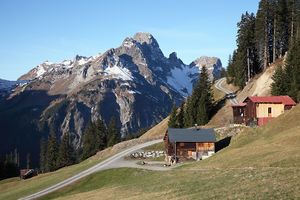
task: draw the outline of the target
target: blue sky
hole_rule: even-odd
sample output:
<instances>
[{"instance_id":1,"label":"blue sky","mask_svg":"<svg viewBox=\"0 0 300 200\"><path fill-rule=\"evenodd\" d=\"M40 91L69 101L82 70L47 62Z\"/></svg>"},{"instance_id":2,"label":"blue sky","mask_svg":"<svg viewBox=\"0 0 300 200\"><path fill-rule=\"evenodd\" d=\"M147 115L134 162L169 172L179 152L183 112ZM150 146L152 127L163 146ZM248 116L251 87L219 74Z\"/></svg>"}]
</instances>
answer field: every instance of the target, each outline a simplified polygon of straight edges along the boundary
<instances>
[{"instance_id":1,"label":"blue sky","mask_svg":"<svg viewBox=\"0 0 300 200\"><path fill-rule=\"evenodd\" d=\"M241 14L247 11L256 13L259 0L244 1L238 0L177 0L155 0L151 1L141 0L88 0L84 1L74 0L33 0L0 0L0 78L14 80L34 67L47 60L51 62L60 62L67 59L73 59L75 55L92 56L102 53L109 49L118 47L127 36L133 36L137 31L150 32L157 40L165 56L169 55L173 51L177 52L177 56L182 59L184 63L188 64L200 56L215 56L221 59L223 66L227 65L228 57L236 47L236 24L240 20Z\"/></svg>"}]
</instances>

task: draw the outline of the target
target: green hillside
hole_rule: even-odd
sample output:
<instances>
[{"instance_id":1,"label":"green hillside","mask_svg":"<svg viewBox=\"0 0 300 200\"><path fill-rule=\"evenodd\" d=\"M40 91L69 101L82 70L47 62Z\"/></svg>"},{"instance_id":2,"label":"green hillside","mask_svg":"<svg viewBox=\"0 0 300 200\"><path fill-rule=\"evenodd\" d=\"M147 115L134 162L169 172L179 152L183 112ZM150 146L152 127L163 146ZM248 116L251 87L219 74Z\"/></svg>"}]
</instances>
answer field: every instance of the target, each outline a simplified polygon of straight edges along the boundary
<instances>
[{"instance_id":1,"label":"green hillside","mask_svg":"<svg viewBox=\"0 0 300 200\"><path fill-rule=\"evenodd\" d=\"M295 199L300 198L300 155L300 125L299 121L300 117L300 105L292 110L273 120L264 126L252 129L252 128L247 129L239 135L232 138L229 146L208 159L168 171L151 171L140 169L134 169L124 168L108 170L97 173L83 179L67 187L46 196L40 199L54 199L58 197L61 199L96 199L100 197L104 199L213 199L215 198L222 199Z\"/></svg>"},{"instance_id":2,"label":"green hillside","mask_svg":"<svg viewBox=\"0 0 300 200\"><path fill-rule=\"evenodd\" d=\"M255 198L262 199L295 199L300 198L300 150L300 105L268 123L262 127L252 128L248 128L238 135L231 138L231 144L208 159L190 164L168 171L152 171L140 169L121 168L108 170L93 174L69 186L41 198L42 199L87 199L130 199L200 199L224 198L229 199L251 199ZM0 199L16 199L22 196L30 194L60 181L73 174L97 163L98 158L92 158L82 163L24 181L19 181L15 179L4 180L0 182Z\"/></svg>"},{"instance_id":3,"label":"green hillside","mask_svg":"<svg viewBox=\"0 0 300 200\"><path fill-rule=\"evenodd\" d=\"M56 171L38 175L38 176L25 180L21 180L18 178L13 178L2 180L0 182L0 199L10 200L17 199L21 197L29 195L51 186L58 183L87 169L93 166L107 158L107 157L117 153L117 151L113 151L109 148L101 152L78 164L62 168Z\"/></svg>"}]
</instances>

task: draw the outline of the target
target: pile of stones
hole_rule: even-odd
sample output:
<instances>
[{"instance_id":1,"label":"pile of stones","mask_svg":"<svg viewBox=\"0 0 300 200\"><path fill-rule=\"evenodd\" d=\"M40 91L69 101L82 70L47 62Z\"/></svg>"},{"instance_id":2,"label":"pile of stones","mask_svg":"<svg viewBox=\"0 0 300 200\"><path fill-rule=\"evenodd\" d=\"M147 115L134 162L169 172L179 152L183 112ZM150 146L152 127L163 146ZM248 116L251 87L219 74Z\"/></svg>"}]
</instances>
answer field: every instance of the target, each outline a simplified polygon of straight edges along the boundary
<instances>
[{"instance_id":1,"label":"pile of stones","mask_svg":"<svg viewBox=\"0 0 300 200\"><path fill-rule=\"evenodd\" d=\"M165 152L163 151L149 151L143 152L145 151L141 151L137 152L130 154L130 158L136 159L141 158L149 158L160 157L165 155Z\"/></svg>"}]
</instances>

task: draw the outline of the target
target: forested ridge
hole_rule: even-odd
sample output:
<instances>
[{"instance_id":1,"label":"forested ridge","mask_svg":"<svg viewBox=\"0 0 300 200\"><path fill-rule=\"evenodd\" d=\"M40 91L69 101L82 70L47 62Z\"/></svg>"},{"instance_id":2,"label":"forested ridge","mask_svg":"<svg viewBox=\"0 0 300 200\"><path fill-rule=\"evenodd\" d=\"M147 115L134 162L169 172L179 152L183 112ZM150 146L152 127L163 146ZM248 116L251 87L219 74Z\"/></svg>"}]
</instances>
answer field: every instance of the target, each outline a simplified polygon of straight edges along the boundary
<instances>
[{"instance_id":1,"label":"forested ridge","mask_svg":"<svg viewBox=\"0 0 300 200\"><path fill-rule=\"evenodd\" d=\"M298 62L293 56L299 44L297 41L299 37L299 18L300 0L261 0L256 14L247 12L241 16L241 21L237 23L238 28L237 35L237 49L230 55L226 74L228 83L233 83L241 89L257 74L264 70L277 59L282 58L287 54L287 65L293 65L295 69L299 64L299 58ZM292 86L292 83L297 86L297 90L299 90L299 80L290 76L291 80L284 92L274 92L274 94L281 95L289 94ZM294 69L289 73L298 73ZM296 95L290 95L296 100L294 97Z\"/></svg>"}]
</instances>

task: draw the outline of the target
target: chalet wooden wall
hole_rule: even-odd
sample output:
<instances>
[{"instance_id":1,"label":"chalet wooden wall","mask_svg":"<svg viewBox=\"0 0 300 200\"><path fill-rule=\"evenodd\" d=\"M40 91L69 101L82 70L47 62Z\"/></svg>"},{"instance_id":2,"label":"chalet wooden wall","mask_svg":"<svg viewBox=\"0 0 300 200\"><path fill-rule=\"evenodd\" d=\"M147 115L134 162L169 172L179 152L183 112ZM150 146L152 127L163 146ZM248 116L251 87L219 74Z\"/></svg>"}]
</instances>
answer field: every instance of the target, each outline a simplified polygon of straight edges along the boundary
<instances>
[{"instance_id":1,"label":"chalet wooden wall","mask_svg":"<svg viewBox=\"0 0 300 200\"><path fill-rule=\"evenodd\" d=\"M182 156L187 157L192 156L192 152L201 152L214 151L215 149L215 145L214 143L204 142L203 143L197 142L178 142L176 145L176 152L177 156ZM166 151L167 155L172 156L175 154L175 144L174 142L172 143L165 143L166 145Z\"/></svg>"},{"instance_id":2,"label":"chalet wooden wall","mask_svg":"<svg viewBox=\"0 0 300 200\"><path fill-rule=\"evenodd\" d=\"M246 112L246 108L244 107L232 107L233 109L233 117L234 123L243 123L244 121L245 114Z\"/></svg>"}]
</instances>

